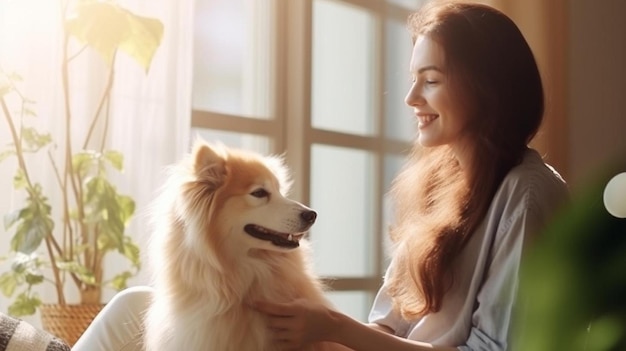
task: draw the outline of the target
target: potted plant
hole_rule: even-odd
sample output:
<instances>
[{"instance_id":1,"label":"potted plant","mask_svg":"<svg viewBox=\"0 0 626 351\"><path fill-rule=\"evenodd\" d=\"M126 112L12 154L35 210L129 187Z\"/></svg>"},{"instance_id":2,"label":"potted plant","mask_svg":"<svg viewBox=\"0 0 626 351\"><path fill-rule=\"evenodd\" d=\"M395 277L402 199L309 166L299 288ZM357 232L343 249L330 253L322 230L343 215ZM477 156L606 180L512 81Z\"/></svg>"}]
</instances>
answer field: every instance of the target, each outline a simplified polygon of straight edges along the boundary
<instances>
[{"instance_id":1,"label":"potted plant","mask_svg":"<svg viewBox=\"0 0 626 351\"><path fill-rule=\"evenodd\" d=\"M121 52L129 55L148 71L153 56L161 41L164 25L157 19L139 16L115 3L92 0L76 1L71 8L64 2L62 63L58 73L62 84L63 114L55 117L64 124L65 136L56 141L51 134L41 132L28 124L38 115L34 101L27 98L20 89L21 79L19 75L0 70L0 117L10 132L12 142L0 151L0 162L15 157L17 166L13 179L15 191L23 192L23 205L4 216L4 229L11 233L9 258L13 260L11 269L0 275L0 290L4 295L13 299L8 309L9 315L20 316L34 314L43 304L34 287L50 281L56 290L58 305L69 305L65 296L67 287L72 286L77 289L81 306L101 305L102 287L109 286L119 290L126 288L126 281L138 272L140 265L139 248L125 230L134 213L135 205L131 197L119 193L109 177L111 172L123 170L123 154L107 147L107 130L112 89L114 85L116 56ZM89 115L75 111L71 100L76 96L70 85L73 74L86 73L73 71L72 61L89 50L95 50L104 59L109 70L105 89ZM130 268L106 280L103 265L106 255L116 252L128 260ZM48 178L53 177L55 181L43 184L35 180L31 171L33 164L49 163ZM72 122L78 119L88 119L89 128L80 132L72 128Z\"/></svg>"}]
</instances>

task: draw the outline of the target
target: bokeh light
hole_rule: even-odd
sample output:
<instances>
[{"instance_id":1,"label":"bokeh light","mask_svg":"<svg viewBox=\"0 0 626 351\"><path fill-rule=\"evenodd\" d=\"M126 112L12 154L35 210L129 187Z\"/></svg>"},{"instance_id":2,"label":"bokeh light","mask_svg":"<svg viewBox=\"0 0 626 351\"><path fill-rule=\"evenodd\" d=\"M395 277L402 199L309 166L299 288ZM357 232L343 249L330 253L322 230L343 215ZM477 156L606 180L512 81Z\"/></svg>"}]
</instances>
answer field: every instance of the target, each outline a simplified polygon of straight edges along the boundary
<instances>
[{"instance_id":1,"label":"bokeh light","mask_svg":"<svg viewBox=\"0 0 626 351\"><path fill-rule=\"evenodd\" d=\"M608 212L612 215L618 218L626 218L626 171L613 177L607 184L604 190L603 201Z\"/></svg>"}]
</instances>

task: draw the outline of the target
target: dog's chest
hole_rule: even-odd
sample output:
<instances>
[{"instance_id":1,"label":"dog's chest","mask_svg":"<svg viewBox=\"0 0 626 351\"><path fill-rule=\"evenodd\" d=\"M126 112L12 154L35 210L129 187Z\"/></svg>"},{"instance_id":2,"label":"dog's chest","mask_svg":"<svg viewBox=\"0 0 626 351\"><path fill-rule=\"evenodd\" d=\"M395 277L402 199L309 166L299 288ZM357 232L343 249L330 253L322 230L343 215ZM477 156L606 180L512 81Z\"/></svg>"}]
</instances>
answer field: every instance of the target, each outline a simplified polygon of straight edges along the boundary
<instances>
[{"instance_id":1,"label":"dog's chest","mask_svg":"<svg viewBox=\"0 0 626 351\"><path fill-rule=\"evenodd\" d=\"M227 312L206 320L204 328L198 328L198 333L203 334L204 345L211 345L211 350L230 351L277 351L276 347L271 345L269 330L265 319L261 317L259 313L248 308L237 308Z\"/></svg>"}]
</instances>

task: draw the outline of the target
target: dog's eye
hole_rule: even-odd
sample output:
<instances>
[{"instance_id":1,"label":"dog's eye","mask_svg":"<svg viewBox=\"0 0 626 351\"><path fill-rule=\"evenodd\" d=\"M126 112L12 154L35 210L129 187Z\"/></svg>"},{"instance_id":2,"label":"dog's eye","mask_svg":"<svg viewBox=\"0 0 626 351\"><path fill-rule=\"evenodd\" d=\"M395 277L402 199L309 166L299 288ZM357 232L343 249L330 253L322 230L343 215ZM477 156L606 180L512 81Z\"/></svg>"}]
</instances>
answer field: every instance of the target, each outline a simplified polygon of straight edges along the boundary
<instances>
[{"instance_id":1,"label":"dog's eye","mask_svg":"<svg viewBox=\"0 0 626 351\"><path fill-rule=\"evenodd\" d=\"M268 197L269 195L269 194L265 189L261 188L256 190L249 194L257 198L261 198Z\"/></svg>"}]
</instances>

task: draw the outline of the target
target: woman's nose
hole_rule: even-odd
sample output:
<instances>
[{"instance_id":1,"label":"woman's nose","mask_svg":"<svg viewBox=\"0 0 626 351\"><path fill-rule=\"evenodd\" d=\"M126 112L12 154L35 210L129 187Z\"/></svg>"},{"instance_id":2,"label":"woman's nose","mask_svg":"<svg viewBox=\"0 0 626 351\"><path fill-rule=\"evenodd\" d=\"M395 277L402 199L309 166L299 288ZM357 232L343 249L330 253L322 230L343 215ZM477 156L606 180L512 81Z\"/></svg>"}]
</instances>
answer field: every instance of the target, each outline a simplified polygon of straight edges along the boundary
<instances>
[{"instance_id":1,"label":"woman's nose","mask_svg":"<svg viewBox=\"0 0 626 351\"><path fill-rule=\"evenodd\" d=\"M413 84L409 90L405 98L405 103L409 106L413 107L416 106L420 106L425 104L425 100L421 93L417 84Z\"/></svg>"}]
</instances>

